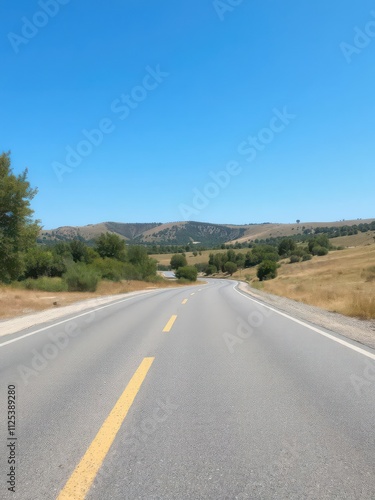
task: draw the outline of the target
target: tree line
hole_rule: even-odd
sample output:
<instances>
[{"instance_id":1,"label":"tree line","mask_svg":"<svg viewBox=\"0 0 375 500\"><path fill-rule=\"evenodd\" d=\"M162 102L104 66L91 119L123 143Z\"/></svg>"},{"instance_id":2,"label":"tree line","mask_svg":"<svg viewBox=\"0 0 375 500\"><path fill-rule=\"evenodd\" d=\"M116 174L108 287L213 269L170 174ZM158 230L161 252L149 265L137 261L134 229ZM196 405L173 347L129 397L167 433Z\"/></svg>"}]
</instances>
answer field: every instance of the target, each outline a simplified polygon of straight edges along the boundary
<instances>
[{"instance_id":1,"label":"tree line","mask_svg":"<svg viewBox=\"0 0 375 500\"><path fill-rule=\"evenodd\" d=\"M311 237L304 244L297 244L293 238L283 238L278 245L261 244L255 245L246 253L235 252L235 249L228 249L226 252L214 253L209 254L208 264L200 269L208 276L220 272L232 275L239 269L244 269L258 266L257 275L260 280L272 279L277 276L278 262L282 259L289 258L289 262L293 263L310 260L314 256L319 256L326 255L331 248L329 240L326 235L323 234Z\"/></svg>"}]
</instances>

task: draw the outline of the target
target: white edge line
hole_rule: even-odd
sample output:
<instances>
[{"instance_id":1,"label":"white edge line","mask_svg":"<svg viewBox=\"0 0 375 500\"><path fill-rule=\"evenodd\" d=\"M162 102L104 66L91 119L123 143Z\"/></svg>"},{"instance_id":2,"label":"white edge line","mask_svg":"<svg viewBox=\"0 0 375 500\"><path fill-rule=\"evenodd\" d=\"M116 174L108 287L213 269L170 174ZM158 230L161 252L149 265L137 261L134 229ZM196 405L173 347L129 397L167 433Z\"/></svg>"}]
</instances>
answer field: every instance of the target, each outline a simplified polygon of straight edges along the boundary
<instances>
[{"instance_id":1,"label":"white edge line","mask_svg":"<svg viewBox=\"0 0 375 500\"><path fill-rule=\"evenodd\" d=\"M91 309L86 312L72 317L58 322L42 328L23 335L14 339L5 342L0 344L0 348L10 344L18 341L24 338L28 337L46 330L65 323L95 312L116 305L136 298L144 295L148 295L157 291L149 291L151 292L146 292L129 297L128 298L102 306L95 309ZM166 290L158 290L158 292L164 291ZM14 332L15 334L18 332Z\"/></svg>"},{"instance_id":2,"label":"white edge line","mask_svg":"<svg viewBox=\"0 0 375 500\"><path fill-rule=\"evenodd\" d=\"M233 289L242 296L270 310L293 321L294 322L310 329L311 330L336 342L357 352L362 354L374 360L375 360L375 354L371 353L366 350L347 342L319 329L278 310L263 303L253 298L248 296L248 294L245 295L246 292L243 293L235 288L238 285L234 285Z\"/></svg>"}]
</instances>

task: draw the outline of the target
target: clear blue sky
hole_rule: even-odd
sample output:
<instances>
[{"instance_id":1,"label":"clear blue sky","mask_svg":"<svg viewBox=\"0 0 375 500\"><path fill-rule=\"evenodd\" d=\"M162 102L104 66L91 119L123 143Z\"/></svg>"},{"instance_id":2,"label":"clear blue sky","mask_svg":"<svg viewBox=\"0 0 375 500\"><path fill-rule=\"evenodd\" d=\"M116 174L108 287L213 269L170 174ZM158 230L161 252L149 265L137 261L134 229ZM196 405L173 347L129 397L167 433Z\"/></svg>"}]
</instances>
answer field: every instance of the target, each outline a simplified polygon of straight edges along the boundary
<instances>
[{"instance_id":1,"label":"clear blue sky","mask_svg":"<svg viewBox=\"0 0 375 500\"><path fill-rule=\"evenodd\" d=\"M227 223L318 221L375 217L375 138L375 6L371 0L352 2L317 0L313 2L256 0L195 0L183 1L110 0L96 3L86 0L64 0L65 6L52 0L47 14L41 14L43 1L22 0L1 6L0 45L2 68L0 99L0 151L11 150L14 170L18 172L28 167L31 184L40 190L32 205L45 228L110 221L133 222L163 222L187 219ZM230 182L220 187L209 175L225 169L229 162L237 162L236 175L226 175ZM101 141L89 146L82 130L90 131L101 125L106 131ZM65 147L83 150L79 165L73 167ZM213 194L199 205L193 195L198 191ZM285 111L294 117L283 123L275 114ZM369 33L359 36L356 27ZM150 73L159 71L159 75L145 78ZM247 143L255 139L255 148Z\"/></svg>"}]
</instances>

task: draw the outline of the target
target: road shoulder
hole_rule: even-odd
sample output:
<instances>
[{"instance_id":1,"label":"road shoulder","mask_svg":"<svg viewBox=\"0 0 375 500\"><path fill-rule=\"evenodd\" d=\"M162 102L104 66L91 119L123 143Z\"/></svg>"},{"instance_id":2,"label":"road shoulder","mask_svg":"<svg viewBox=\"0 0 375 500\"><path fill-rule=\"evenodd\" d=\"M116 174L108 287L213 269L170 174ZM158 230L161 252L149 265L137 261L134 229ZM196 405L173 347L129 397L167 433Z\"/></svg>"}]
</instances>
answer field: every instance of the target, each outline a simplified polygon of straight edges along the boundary
<instances>
[{"instance_id":1,"label":"road shoulder","mask_svg":"<svg viewBox=\"0 0 375 500\"><path fill-rule=\"evenodd\" d=\"M283 297L271 294L251 288L247 283L239 282L239 290L264 303L271 306L300 320L309 322L332 331L340 334L348 338L375 349L375 321L362 320L327 311L314 306L309 305Z\"/></svg>"}]
</instances>

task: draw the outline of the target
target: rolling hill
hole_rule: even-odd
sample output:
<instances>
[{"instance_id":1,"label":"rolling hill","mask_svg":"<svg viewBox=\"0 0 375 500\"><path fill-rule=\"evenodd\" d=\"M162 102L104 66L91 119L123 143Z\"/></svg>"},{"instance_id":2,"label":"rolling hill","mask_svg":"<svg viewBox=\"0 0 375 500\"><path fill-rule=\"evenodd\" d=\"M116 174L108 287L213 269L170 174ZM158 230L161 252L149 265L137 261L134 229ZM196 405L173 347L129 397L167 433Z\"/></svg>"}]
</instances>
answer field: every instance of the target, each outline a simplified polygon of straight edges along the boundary
<instances>
[{"instance_id":1,"label":"rolling hill","mask_svg":"<svg viewBox=\"0 0 375 500\"><path fill-rule=\"evenodd\" d=\"M185 245L191 243L206 246L212 246L226 243L245 242L257 239L273 238L300 234L309 230L312 232L318 227L328 228L358 225L373 222L375 219L353 220L329 222L303 222L291 224L271 223L237 225L225 224L219 224L191 221L164 223L159 222L149 223L132 223L106 222L81 226L66 226L48 230L42 230L38 242L43 243L58 241L68 241L77 238L87 242L91 242L102 233L107 232L114 233L125 239L128 243L139 244Z\"/></svg>"}]
</instances>

